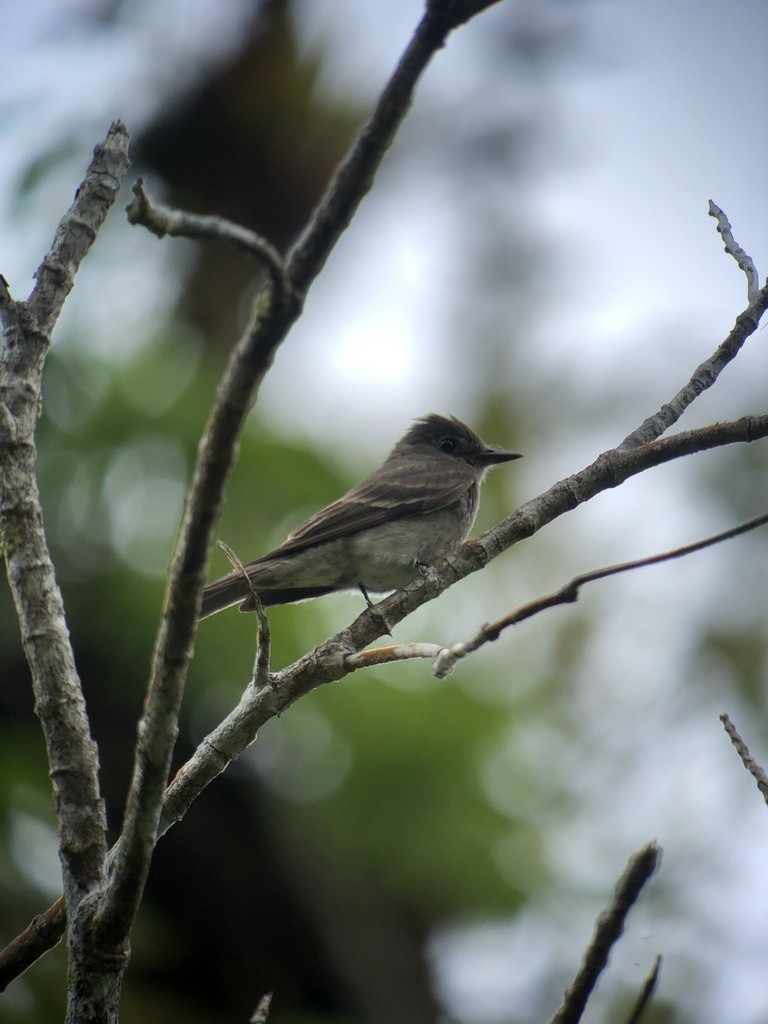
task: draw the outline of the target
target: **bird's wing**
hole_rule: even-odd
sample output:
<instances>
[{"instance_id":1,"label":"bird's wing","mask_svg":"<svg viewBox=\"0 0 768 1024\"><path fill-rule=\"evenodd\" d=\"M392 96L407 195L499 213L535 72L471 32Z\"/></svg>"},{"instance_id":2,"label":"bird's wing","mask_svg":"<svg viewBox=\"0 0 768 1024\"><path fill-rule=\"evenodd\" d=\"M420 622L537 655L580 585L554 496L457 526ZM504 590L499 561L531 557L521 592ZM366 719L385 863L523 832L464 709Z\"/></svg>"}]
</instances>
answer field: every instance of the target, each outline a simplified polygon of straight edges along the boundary
<instances>
[{"instance_id":1,"label":"bird's wing","mask_svg":"<svg viewBox=\"0 0 768 1024\"><path fill-rule=\"evenodd\" d=\"M256 564L350 535L404 517L418 515L449 506L462 498L474 483L474 475L468 466L445 461L440 466L440 473L424 473L420 466L403 467L402 463L393 465L386 463L340 499L315 514L294 530L282 544L250 565Z\"/></svg>"}]
</instances>

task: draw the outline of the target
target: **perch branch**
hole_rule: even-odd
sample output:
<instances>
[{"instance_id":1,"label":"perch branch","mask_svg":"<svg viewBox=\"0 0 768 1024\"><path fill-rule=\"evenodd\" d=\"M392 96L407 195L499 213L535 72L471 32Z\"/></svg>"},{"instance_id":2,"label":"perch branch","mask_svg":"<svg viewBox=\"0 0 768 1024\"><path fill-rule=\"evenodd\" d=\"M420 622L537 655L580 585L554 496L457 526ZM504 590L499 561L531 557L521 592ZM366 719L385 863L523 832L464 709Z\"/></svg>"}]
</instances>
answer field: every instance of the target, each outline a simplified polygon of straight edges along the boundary
<instances>
[{"instance_id":1,"label":"perch branch","mask_svg":"<svg viewBox=\"0 0 768 1024\"><path fill-rule=\"evenodd\" d=\"M600 975L606 966L611 949L623 932L627 915L658 866L661 851L657 844L653 842L642 848L631 857L625 870L618 882L612 899L605 910L598 917L593 936L584 954L581 966L574 980L565 993L562 1004L551 1019L550 1024L577 1024L596 985Z\"/></svg>"},{"instance_id":2,"label":"perch branch","mask_svg":"<svg viewBox=\"0 0 768 1024\"><path fill-rule=\"evenodd\" d=\"M551 607L577 602L581 587L589 583L626 572L680 558L750 531L768 523L768 513L764 513L737 526L695 542L684 545L662 553L594 570L576 576L558 590L521 606L511 613L491 623L486 623L468 640L443 649L436 658L433 669L437 678L444 678L452 672L457 662L490 642L496 641L504 630L525 620Z\"/></svg>"}]
</instances>

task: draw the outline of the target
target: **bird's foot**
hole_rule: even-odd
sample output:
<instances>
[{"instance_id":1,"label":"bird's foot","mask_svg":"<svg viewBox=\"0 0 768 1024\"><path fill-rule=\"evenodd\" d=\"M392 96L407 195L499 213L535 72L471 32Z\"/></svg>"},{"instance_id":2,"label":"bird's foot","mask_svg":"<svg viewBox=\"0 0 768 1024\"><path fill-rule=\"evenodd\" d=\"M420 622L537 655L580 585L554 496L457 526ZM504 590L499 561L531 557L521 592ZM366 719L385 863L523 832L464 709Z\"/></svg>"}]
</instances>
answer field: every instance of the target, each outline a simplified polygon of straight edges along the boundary
<instances>
[{"instance_id":1,"label":"bird's foot","mask_svg":"<svg viewBox=\"0 0 768 1024\"><path fill-rule=\"evenodd\" d=\"M358 587L362 594L366 602L368 609L374 611L381 622L385 625L386 629L385 631L388 636L392 636L391 630L389 629L385 619L380 614L375 612L375 605L371 600L364 584L359 582Z\"/></svg>"}]
</instances>

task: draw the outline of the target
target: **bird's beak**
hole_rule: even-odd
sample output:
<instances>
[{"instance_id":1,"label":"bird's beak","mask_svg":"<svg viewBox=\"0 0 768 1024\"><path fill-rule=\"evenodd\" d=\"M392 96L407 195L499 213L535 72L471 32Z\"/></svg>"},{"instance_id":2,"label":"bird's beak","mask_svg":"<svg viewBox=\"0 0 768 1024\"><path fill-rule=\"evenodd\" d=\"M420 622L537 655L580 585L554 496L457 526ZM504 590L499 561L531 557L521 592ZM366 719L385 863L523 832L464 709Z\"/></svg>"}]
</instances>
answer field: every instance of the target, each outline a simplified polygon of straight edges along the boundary
<instances>
[{"instance_id":1,"label":"bird's beak","mask_svg":"<svg viewBox=\"0 0 768 1024\"><path fill-rule=\"evenodd\" d=\"M485 450L479 453L479 460L486 466L491 466L504 463L524 457L521 453L516 453L507 451L495 445L488 445Z\"/></svg>"}]
</instances>

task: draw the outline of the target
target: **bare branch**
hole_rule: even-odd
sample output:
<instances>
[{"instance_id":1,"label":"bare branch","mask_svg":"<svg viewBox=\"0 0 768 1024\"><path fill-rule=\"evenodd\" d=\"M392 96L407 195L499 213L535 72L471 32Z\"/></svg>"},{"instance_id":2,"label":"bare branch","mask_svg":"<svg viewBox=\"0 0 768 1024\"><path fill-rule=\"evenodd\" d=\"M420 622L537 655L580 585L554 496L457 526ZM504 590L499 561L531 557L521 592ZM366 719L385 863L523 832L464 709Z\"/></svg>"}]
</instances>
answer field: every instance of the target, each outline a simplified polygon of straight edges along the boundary
<instances>
[{"instance_id":1,"label":"bare branch","mask_svg":"<svg viewBox=\"0 0 768 1024\"><path fill-rule=\"evenodd\" d=\"M626 1024L639 1024L645 1010L649 1004L658 984L663 958L660 954L656 954L653 966L645 979L637 1000L627 1019Z\"/></svg>"},{"instance_id":2,"label":"bare branch","mask_svg":"<svg viewBox=\"0 0 768 1024\"><path fill-rule=\"evenodd\" d=\"M57 944L63 935L66 924L66 916L63 896L60 896L47 911L36 916L25 929L0 952L0 992L4 991L9 983L19 976L39 958L43 953Z\"/></svg>"},{"instance_id":3,"label":"bare branch","mask_svg":"<svg viewBox=\"0 0 768 1024\"><path fill-rule=\"evenodd\" d=\"M323 267L336 242L349 223L360 202L370 189L379 166L410 106L416 84L435 53L441 49L448 35L455 28L498 0L429 0L423 17L389 81L382 92L373 115L357 136L350 151L337 171L304 232L291 252L288 263L288 276L298 294L303 294Z\"/></svg>"},{"instance_id":4,"label":"bare branch","mask_svg":"<svg viewBox=\"0 0 768 1024\"><path fill-rule=\"evenodd\" d=\"M746 745L727 714L720 714L720 719L733 745L740 757L744 766L754 778L765 801L768 805L768 778L763 768L754 761Z\"/></svg>"},{"instance_id":5,"label":"bare branch","mask_svg":"<svg viewBox=\"0 0 768 1024\"><path fill-rule=\"evenodd\" d=\"M19 618L22 641L31 672L37 712L44 732L56 806L65 893L71 913L86 894L103 883L106 851L104 810L98 786L98 754L90 733L80 681L75 666L62 601L46 540L36 476L34 433L39 412L43 364L50 345L50 335L80 265L114 201L128 165L128 132L117 121L97 149L72 205L59 224L51 248L36 272L37 282L27 302L13 302L5 281L0 291L0 313L5 331L0 357L0 531L9 582Z\"/></svg>"},{"instance_id":6,"label":"bare branch","mask_svg":"<svg viewBox=\"0 0 768 1024\"><path fill-rule=\"evenodd\" d=\"M497 640L503 630L519 623L549 608L578 601L581 587L586 584L626 572L676 559L704 549L757 528L768 523L768 512L737 526L695 542L655 555L602 568L578 575L558 590L521 606L511 613L491 623L484 624L469 640L451 645L440 652L435 661L433 671L438 678L444 678L452 672L457 662L486 644Z\"/></svg>"},{"instance_id":7,"label":"bare branch","mask_svg":"<svg viewBox=\"0 0 768 1024\"><path fill-rule=\"evenodd\" d=\"M202 791L253 743L261 726L284 710L286 704L274 685L274 676L269 681L259 686L252 684L245 689L237 705L216 728L203 739L193 754L179 770L165 792L157 836L162 836L178 821L182 819L193 802Z\"/></svg>"},{"instance_id":8,"label":"bare branch","mask_svg":"<svg viewBox=\"0 0 768 1024\"><path fill-rule=\"evenodd\" d=\"M756 295L759 288L759 280L757 271L752 259L736 242L732 232L732 227L725 213L713 201L709 200L708 209L709 215L717 220L717 230L723 240L725 252L733 257L747 278L748 301L752 301Z\"/></svg>"},{"instance_id":9,"label":"bare branch","mask_svg":"<svg viewBox=\"0 0 768 1024\"><path fill-rule=\"evenodd\" d=\"M92 162L69 210L59 224L50 250L35 273L36 283L28 300L29 309L36 321L37 328L42 334L49 335L74 284L74 278L81 262L93 243L97 233L114 201L129 166L128 151L130 136L124 124L118 120L111 125L104 141L95 148Z\"/></svg>"},{"instance_id":10,"label":"bare branch","mask_svg":"<svg viewBox=\"0 0 768 1024\"><path fill-rule=\"evenodd\" d=\"M248 257L264 265L270 276L273 288L279 294L285 291L287 287L282 258L276 248L262 236L222 217L198 215L174 209L149 199L145 189L143 179L139 178L132 187L134 198L126 208L128 219L131 224L144 226L160 239L167 235L207 241L222 241Z\"/></svg>"},{"instance_id":11,"label":"bare branch","mask_svg":"<svg viewBox=\"0 0 768 1024\"><path fill-rule=\"evenodd\" d=\"M633 448L647 443L659 437L680 418L689 405L704 391L713 385L724 368L734 359L749 336L756 331L762 316L768 307L768 283L751 296L748 306L737 318L732 330L709 359L699 365L688 382L674 397L670 403L664 405L621 442L620 448Z\"/></svg>"},{"instance_id":12,"label":"bare branch","mask_svg":"<svg viewBox=\"0 0 768 1024\"><path fill-rule=\"evenodd\" d=\"M612 900L598 918L592 939L584 953L581 966L571 986L566 990L562 1004L551 1019L550 1024L576 1024L580 1020L590 996L607 964L610 951L623 932L627 915L658 866L661 850L655 842L651 842L633 855L617 884Z\"/></svg>"}]
</instances>

